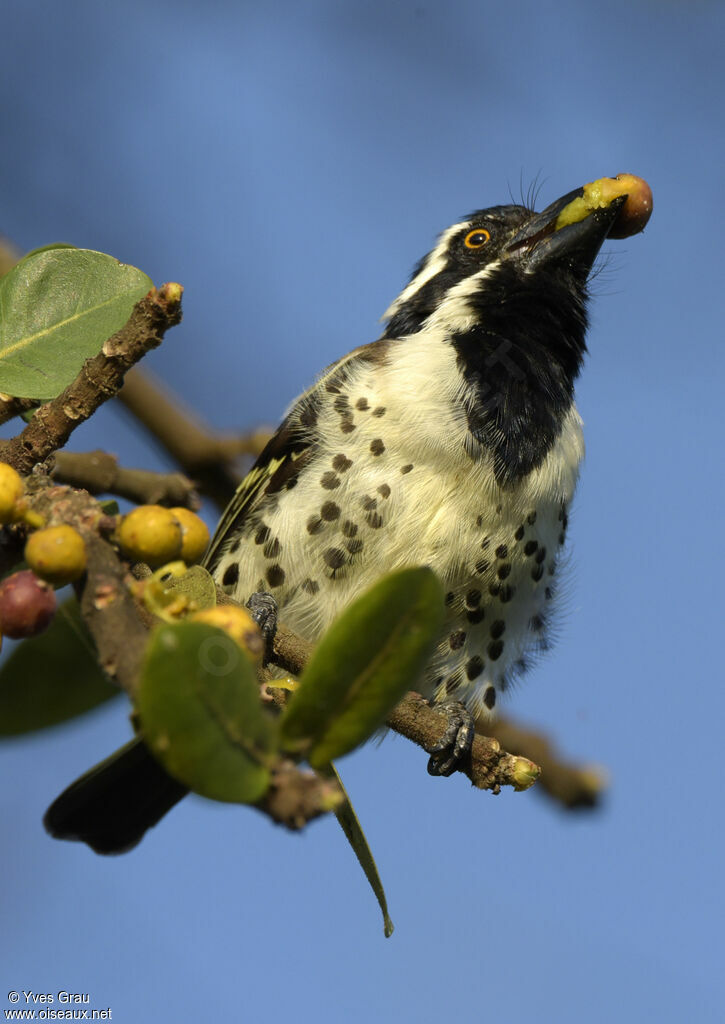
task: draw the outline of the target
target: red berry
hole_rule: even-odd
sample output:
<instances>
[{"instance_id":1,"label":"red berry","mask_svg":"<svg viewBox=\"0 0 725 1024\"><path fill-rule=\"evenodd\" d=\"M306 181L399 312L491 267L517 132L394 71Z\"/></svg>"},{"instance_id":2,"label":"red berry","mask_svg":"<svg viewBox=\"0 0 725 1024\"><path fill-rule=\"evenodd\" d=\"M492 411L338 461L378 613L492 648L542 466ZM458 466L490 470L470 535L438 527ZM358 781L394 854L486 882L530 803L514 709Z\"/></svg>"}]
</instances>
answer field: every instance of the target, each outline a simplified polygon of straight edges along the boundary
<instances>
[{"instance_id":1,"label":"red berry","mask_svg":"<svg viewBox=\"0 0 725 1024\"><path fill-rule=\"evenodd\" d=\"M22 570L5 579L0 585L0 631L3 635L16 639L34 636L42 632L50 625L56 610L56 599L54 591L49 585L42 581L30 570Z\"/></svg>"}]
</instances>

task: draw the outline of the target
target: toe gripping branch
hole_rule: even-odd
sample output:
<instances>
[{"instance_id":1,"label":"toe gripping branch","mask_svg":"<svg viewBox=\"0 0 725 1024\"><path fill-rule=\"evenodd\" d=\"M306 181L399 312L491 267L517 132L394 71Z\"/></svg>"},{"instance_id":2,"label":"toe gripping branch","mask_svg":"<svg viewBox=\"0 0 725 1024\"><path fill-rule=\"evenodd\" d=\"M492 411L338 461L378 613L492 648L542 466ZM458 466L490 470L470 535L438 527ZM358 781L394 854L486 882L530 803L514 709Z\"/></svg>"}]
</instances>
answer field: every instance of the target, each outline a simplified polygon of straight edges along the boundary
<instances>
[{"instance_id":1,"label":"toe gripping branch","mask_svg":"<svg viewBox=\"0 0 725 1024\"><path fill-rule=\"evenodd\" d=\"M261 632L265 645L265 665L269 660L278 625L278 604L272 595L266 592L261 591L253 593L245 604L250 611L251 615Z\"/></svg>"},{"instance_id":2,"label":"toe gripping branch","mask_svg":"<svg viewBox=\"0 0 725 1024\"><path fill-rule=\"evenodd\" d=\"M474 717L460 701L447 701L433 705L436 711L446 715L447 725L445 733L430 751L430 757L427 768L429 774L439 776L449 776L465 763L469 759L475 735Z\"/></svg>"}]
</instances>

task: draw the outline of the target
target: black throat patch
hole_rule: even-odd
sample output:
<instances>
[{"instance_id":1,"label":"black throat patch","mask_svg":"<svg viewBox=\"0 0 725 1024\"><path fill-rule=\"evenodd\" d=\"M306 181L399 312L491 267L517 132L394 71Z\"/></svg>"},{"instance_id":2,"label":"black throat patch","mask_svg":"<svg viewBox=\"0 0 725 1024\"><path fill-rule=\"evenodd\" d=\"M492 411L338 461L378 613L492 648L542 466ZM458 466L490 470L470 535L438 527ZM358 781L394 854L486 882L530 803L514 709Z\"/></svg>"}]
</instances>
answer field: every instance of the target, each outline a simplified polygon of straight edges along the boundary
<instances>
[{"instance_id":1,"label":"black throat patch","mask_svg":"<svg viewBox=\"0 0 725 1024\"><path fill-rule=\"evenodd\" d=\"M479 444L493 455L495 477L501 487L510 488L542 463L561 431L565 417L572 405L574 385L586 350L586 291L580 279L563 272L522 275L513 267L504 265L470 301L481 318L473 328L449 337L458 355L458 365L471 389L467 412L471 443L467 448L472 456L480 453Z\"/></svg>"}]
</instances>

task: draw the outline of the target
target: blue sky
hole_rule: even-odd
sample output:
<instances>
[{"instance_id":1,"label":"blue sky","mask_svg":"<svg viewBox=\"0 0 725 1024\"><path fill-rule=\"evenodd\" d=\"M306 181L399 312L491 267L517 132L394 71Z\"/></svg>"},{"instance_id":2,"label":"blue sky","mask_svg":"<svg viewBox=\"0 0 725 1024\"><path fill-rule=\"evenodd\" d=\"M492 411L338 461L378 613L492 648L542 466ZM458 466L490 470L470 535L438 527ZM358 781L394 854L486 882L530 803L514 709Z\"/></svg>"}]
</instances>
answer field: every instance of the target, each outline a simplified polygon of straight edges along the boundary
<instances>
[{"instance_id":1,"label":"blue sky","mask_svg":"<svg viewBox=\"0 0 725 1024\"><path fill-rule=\"evenodd\" d=\"M645 176L654 188L654 216L644 235L608 244L606 268L594 283L590 356L577 391L589 449L570 531L573 551L568 606L558 646L512 695L511 713L550 732L568 757L607 766L612 785L601 812L567 816L533 794L477 794L461 779L431 780L421 751L395 738L353 754L340 766L377 858L397 930L384 941L376 906L333 820L292 838L248 810L188 799L129 856L101 860L79 845L52 843L41 830L41 812L60 788L129 735L123 702L62 728L1 745L0 1007L8 990L81 991L118 1021L225 1019L391 1021L503 1016L509 1023L722 1020L723 822L719 785L725 700L722 676L723 345L721 311L723 4L645 0L626 3L344 2L133 0L115 4L22 1L5 6L0 44L0 230L25 250L58 239L105 251L185 288L185 317L148 364L217 428L231 430L274 421L323 365L376 335L377 320L438 231L472 208L506 201L537 178L542 205L593 178L625 171ZM119 410L107 408L73 438L76 449L105 446L131 465L162 467L163 459Z\"/></svg>"}]
</instances>

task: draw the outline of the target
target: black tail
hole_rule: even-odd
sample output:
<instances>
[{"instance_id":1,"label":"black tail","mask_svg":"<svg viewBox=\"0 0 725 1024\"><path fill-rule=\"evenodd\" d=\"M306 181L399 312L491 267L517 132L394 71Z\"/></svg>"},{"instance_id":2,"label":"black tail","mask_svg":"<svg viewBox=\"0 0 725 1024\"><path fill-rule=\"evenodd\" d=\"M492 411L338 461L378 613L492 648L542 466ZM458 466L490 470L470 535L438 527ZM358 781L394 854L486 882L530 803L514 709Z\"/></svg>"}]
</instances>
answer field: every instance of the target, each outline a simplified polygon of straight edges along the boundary
<instances>
[{"instance_id":1,"label":"black tail","mask_svg":"<svg viewBox=\"0 0 725 1024\"><path fill-rule=\"evenodd\" d=\"M45 828L54 838L86 842L98 854L116 854L126 852L138 844L147 830L154 825L188 792L187 788L167 774L140 739L134 739L101 763L93 767L68 787L49 807L44 817Z\"/></svg>"}]
</instances>

